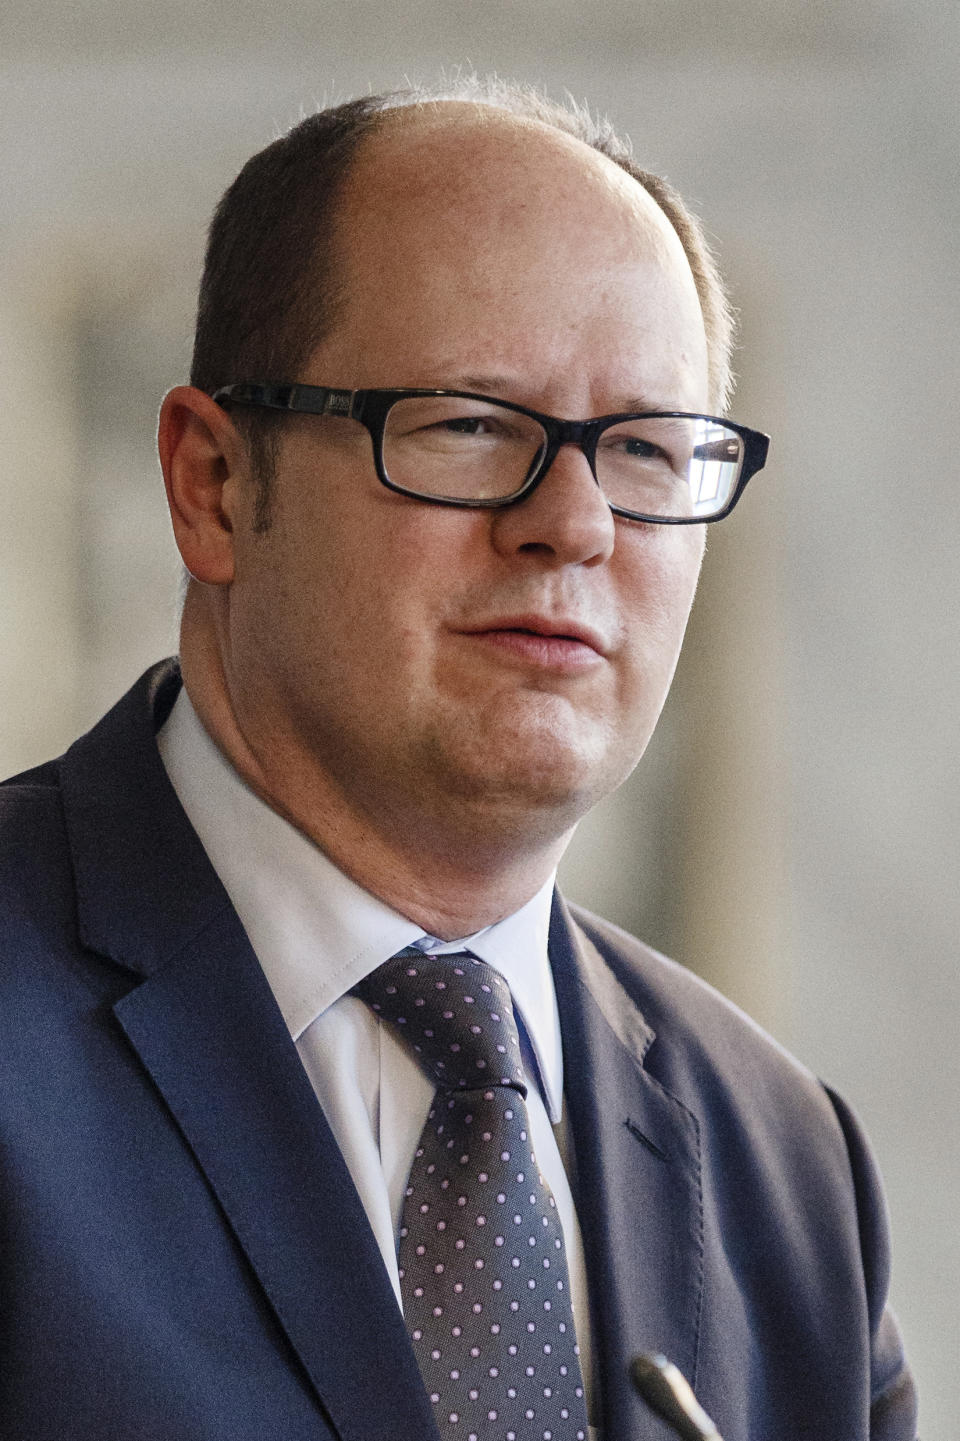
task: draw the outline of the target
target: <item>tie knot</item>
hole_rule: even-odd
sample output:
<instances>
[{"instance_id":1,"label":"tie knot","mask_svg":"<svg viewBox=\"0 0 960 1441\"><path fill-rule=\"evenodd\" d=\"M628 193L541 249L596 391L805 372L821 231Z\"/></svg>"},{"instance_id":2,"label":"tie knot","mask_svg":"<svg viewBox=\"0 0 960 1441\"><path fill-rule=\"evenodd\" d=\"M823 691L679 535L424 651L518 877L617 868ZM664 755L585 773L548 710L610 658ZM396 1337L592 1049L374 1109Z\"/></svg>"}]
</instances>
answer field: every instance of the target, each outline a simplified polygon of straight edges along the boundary
<instances>
[{"instance_id":1,"label":"tie knot","mask_svg":"<svg viewBox=\"0 0 960 1441\"><path fill-rule=\"evenodd\" d=\"M431 956L410 948L396 955L352 988L411 1047L439 1086L457 1089L509 1086L526 1095L518 1036L509 987L496 971L468 953Z\"/></svg>"}]
</instances>

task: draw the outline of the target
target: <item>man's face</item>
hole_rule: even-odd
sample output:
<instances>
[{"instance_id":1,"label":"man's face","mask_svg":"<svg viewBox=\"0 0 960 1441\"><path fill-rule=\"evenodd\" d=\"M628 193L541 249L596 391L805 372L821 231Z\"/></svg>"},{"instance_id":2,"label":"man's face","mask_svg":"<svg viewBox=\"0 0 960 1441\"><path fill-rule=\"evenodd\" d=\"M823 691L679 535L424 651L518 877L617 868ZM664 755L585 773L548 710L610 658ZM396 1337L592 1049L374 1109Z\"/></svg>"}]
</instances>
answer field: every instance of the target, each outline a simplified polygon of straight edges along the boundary
<instances>
[{"instance_id":1,"label":"man's face","mask_svg":"<svg viewBox=\"0 0 960 1441\"><path fill-rule=\"evenodd\" d=\"M426 838L437 823L449 834L496 837L500 845L560 836L631 771L649 739L673 675L702 554L702 527L652 527L613 518L581 453L565 446L537 490L519 505L492 511L447 508L396 495L377 482L368 431L349 419L288 418L274 485L273 526L265 536L237 525L237 574L230 593L226 668L234 711L271 789L295 816L298 783L368 821ZM494 112L479 126L472 107L448 106L429 121L400 117L366 149L349 184L340 233L344 302L334 329L299 376L250 377L345 387L445 387L480 391L566 418L583 418L630 408L706 409L706 339L692 277L678 241L654 203L619 169L574 140Z\"/></svg>"}]
</instances>

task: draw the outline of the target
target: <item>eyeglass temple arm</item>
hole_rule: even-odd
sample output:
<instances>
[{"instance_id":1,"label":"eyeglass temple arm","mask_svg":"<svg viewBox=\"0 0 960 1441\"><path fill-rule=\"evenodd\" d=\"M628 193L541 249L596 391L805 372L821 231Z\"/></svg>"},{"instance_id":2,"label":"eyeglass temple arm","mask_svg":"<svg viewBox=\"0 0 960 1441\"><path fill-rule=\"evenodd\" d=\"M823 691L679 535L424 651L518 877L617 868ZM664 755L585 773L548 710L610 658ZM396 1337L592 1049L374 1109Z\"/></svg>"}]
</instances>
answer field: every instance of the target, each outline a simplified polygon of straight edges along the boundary
<instances>
[{"instance_id":1,"label":"eyeglass temple arm","mask_svg":"<svg viewBox=\"0 0 960 1441\"><path fill-rule=\"evenodd\" d=\"M329 414L352 415L354 408L354 398L357 392L330 388L290 384L264 385L248 383L240 383L221 387L213 392L212 399L219 404L226 401L236 404L318 415Z\"/></svg>"},{"instance_id":2,"label":"eyeglass temple arm","mask_svg":"<svg viewBox=\"0 0 960 1441\"><path fill-rule=\"evenodd\" d=\"M725 462L734 463L739 459L741 451L740 442L726 438L703 443L694 448L692 458L698 461Z\"/></svg>"},{"instance_id":3,"label":"eyeglass temple arm","mask_svg":"<svg viewBox=\"0 0 960 1441\"><path fill-rule=\"evenodd\" d=\"M720 439L706 442L695 447L693 451L693 459L700 461L725 462L735 463L739 457L742 443L728 436ZM758 436L756 440L751 436L746 441L745 449L752 467L759 469L765 460L767 451L767 438ZM758 444L757 440L763 440L762 446Z\"/></svg>"},{"instance_id":4,"label":"eyeglass temple arm","mask_svg":"<svg viewBox=\"0 0 960 1441\"><path fill-rule=\"evenodd\" d=\"M743 448L743 471L748 477L754 475L763 468L766 461L769 447L769 437L760 432L741 433ZM740 444L727 436L718 440L705 442L693 449L692 460L704 462L736 463L739 457Z\"/></svg>"}]
</instances>

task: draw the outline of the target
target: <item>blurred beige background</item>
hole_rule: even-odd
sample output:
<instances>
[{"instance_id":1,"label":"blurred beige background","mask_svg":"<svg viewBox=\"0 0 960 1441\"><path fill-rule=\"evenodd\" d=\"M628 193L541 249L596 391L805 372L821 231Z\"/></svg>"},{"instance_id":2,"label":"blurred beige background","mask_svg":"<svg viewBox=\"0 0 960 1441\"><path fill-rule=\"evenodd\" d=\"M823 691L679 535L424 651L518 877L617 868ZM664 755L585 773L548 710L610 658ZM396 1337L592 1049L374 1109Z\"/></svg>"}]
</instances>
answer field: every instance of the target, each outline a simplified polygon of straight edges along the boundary
<instances>
[{"instance_id":1,"label":"blurred beige background","mask_svg":"<svg viewBox=\"0 0 960 1441\"><path fill-rule=\"evenodd\" d=\"M203 234L214 203L246 156L318 103L468 65L586 97L632 135L640 162L667 173L708 222L743 318L736 417L774 433L771 463L731 520L714 532L689 642L659 736L630 786L585 824L566 866L566 888L711 978L851 1100L868 1125L887 1180L895 1236L894 1295L920 1380L924 1437L951 1436L960 1407L960 1060L957 714L960 707L957 583L960 163L960 13L954 0L832 0L792 6L769 0L610 0L596 8L562 0L409 0L401 8L362 0L274 0L273 5L152 0L150 7L78 0L60 17L39 0L10 0L0 16L0 771L9 773L60 750L150 662L175 647L177 570L152 443L161 393L185 377Z\"/></svg>"}]
</instances>

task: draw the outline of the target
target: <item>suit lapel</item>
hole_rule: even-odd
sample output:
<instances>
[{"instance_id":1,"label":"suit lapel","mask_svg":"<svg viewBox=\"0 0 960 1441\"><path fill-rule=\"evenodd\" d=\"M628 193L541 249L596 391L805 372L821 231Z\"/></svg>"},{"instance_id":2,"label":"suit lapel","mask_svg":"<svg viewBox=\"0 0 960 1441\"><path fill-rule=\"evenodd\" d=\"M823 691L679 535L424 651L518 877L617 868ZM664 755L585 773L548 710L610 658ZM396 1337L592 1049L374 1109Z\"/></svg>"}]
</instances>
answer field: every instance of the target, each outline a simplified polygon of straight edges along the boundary
<instances>
[{"instance_id":1,"label":"suit lapel","mask_svg":"<svg viewBox=\"0 0 960 1441\"><path fill-rule=\"evenodd\" d=\"M350 1177L256 960L237 965L250 947L236 918L227 913L195 946L136 988L113 1009L171 1112L219 1202L227 1220L336 1429L345 1441L381 1441L385 1435L419 1438L434 1434L431 1413L383 1262Z\"/></svg>"},{"instance_id":2,"label":"suit lapel","mask_svg":"<svg viewBox=\"0 0 960 1441\"><path fill-rule=\"evenodd\" d=\"M583 1235L591 1295L591 1323L599 1350L605 1434L613 1437L662 1434L629 1383L628 1368L632 1356L645 1351L665 1352L691 1381L695 1381L702 1282L702 1210L699 1135L696 1117L658 1084L643 1062L653 1037L635 1003L560 902L551 932L551 955L563 1033L565 1101L573 1140L577 1207Z\"/></svg>"},{"instance_id":3,"label":"suit lapel","mask_svg":"<svg viewBox=\"0 0 960 1441\"><path fill-rule=\"evenodd\" d=\"M150 674L60 763L64 802L77 885L79 930L84 944L143 977L114 1007L114 1014L186 1140L333 1427L344 1441L427 1441L438 1434L396 1301L358 1195L253 950L167 780L154 741L154 710L162 721L179 685L170 668Z\"/></svg>"}]
</instances>

